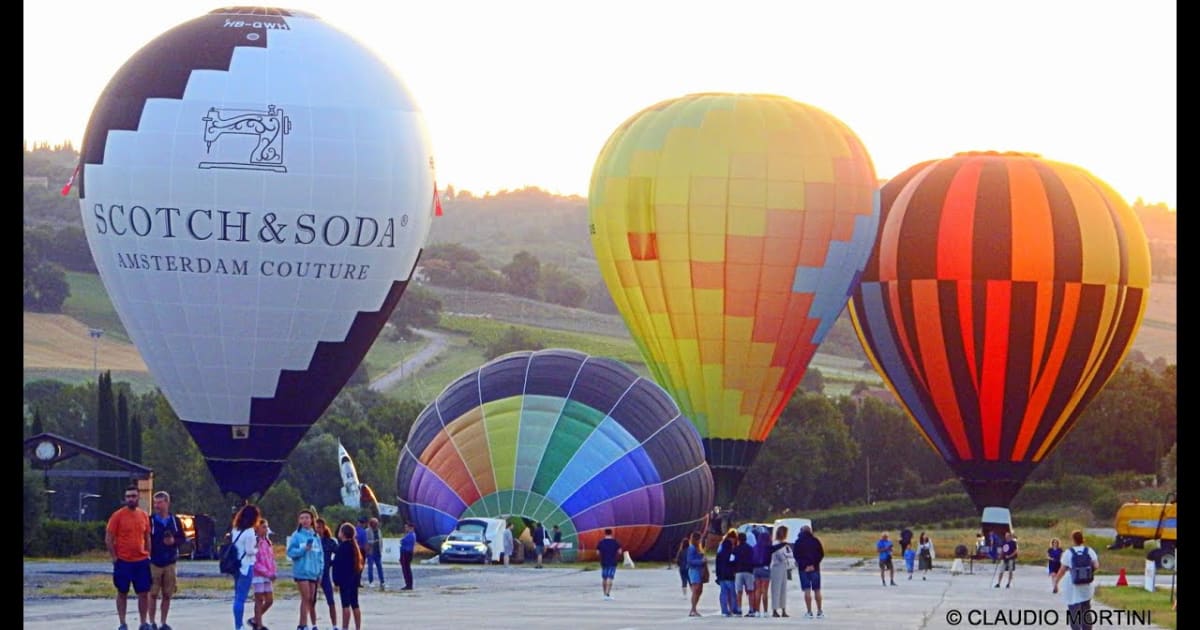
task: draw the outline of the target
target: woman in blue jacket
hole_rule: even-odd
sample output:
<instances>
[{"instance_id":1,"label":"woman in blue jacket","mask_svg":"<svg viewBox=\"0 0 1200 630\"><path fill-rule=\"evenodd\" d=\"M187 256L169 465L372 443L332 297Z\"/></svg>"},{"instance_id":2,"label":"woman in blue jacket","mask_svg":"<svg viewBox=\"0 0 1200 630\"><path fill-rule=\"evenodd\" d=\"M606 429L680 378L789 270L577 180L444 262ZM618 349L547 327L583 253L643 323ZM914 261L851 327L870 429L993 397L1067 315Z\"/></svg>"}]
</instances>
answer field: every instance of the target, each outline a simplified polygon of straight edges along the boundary
<instances>
[{"instance_id":1,"label":"woman in blue jacket","mask_svg":"<svg viewBox=\"0 0 1200 630\"><path fill-rule=\"evenodd\" d=\"M311 625L316 626L316 615L315 606L318 584L324 568L324 554L323 545L314 528L315 516L311 510L300 510L298 517L298 526L291 538L285 554L293 561L293 577L296 582L300 596L300 609L298 627L307 628Z\"/></svg>"},{"instance_id":2,"label":"woman in blue jacket","mask_svg":"<svg viewBox=\"0 0 1200 630\"><path fill-rule=\"evenodd\" d=\"M698 531L691 534L687 555L688 576L692 592L691 597L691 609L688 616L698 617L702 615L696 609L701 596L704 583L704 574L707 567L707 560L701 546L701 535Z\"/></svg>"}]
</instances>

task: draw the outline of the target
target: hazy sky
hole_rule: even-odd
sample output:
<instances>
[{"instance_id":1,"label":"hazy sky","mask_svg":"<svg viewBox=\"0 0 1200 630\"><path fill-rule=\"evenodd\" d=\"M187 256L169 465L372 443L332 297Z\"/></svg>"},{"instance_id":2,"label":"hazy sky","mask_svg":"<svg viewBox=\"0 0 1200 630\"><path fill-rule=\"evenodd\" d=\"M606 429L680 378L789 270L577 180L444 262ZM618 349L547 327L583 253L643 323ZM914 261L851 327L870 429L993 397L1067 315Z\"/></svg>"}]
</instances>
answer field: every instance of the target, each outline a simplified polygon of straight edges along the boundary
<instances>
[{"instance_id":1,"label":"hazy sky","mask_svg":"<svg viewBox=\"0 0 1200 630\"><path fill-rule=\"evenodd\" d=\"M823 108L847 123L865 143L881 179L893 176L914 163L967 150L1026 150L1089 169L1127 198L1176 205L1176 4L1165 0L1010 0L1002 3L961 0L858 1L842 0L551 0L380 2L373 0L295 0L270 6L310 11L375 50L403 77L425 112L437 159L439 184L483 192L534 185L559 193L586 195L594 160L610 133L626 118L658 101L690 93L714 91L777 93ZM138 49L169 28L227 4L190 0L24 0L24 139L80 144L93 105L113 74Z\"/></svg>"}]
</instances>

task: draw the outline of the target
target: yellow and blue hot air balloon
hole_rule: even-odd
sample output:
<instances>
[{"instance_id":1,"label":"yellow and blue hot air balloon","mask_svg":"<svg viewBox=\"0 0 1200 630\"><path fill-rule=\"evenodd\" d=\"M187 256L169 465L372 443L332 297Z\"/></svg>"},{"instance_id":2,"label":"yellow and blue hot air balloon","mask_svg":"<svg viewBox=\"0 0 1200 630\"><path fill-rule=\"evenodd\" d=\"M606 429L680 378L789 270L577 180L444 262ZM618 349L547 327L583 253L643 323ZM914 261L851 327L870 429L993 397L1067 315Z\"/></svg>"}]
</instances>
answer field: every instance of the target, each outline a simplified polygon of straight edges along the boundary
<instances>
[{"instance_id":1,"label":"yellow and blue hot air balloon","mask_svg":"<svg viewBox=\"0 0 1200 630\"><path fill-rule=\"evenodd\" d=\"M851 316L864 349L921 433L958 475L977 507L1007 507L1034 469L1068 433L1087 405L1110 379L1130 347L1147 303L1151 276L1148 243L1140 223L1128 205L1107 184L1080 167L1024 153L968 152L916 164L888 182L882 189L883 220L878 242L851 302Z\"/></svg>"},{"instance_id":2,"label":"yellow and blue hot air balloon","mask_svg":"<svg viewBox=\"0 0 1200 630\"><path fill-rule=\"evenodd\" d=\"M879 217L875 171L864 145L846 125L823 110L778 95L703 93L660 102L627 119L609 138L594 165L589 196L592 241L601 273L652 374L699 429L717 485L717 504L726 506L803 375L813 354L844 308L874 243Z\"/></svg>"}]
</instances>

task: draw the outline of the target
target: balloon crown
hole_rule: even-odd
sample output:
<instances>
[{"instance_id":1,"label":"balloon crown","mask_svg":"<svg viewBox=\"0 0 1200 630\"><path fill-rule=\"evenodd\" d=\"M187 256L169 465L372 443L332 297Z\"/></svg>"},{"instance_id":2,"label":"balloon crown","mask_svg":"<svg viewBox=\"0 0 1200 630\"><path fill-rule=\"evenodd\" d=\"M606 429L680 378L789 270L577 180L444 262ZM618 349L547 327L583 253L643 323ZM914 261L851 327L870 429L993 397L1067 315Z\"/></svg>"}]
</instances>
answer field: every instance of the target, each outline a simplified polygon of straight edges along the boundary
<instances>
[{"instance_id":1,"label":"balloon crown","mask_svg":"<svg viewBox=\"0 0 1200 630\"><path fill-rule=\"evenodd\" d=\"M1009 151L1000 151L988 150L986 151L967 151L954 153L953 157L995 156L1016 157L1041 158L1041 154L1031 152Z\"/></svg>"}]
</instances>

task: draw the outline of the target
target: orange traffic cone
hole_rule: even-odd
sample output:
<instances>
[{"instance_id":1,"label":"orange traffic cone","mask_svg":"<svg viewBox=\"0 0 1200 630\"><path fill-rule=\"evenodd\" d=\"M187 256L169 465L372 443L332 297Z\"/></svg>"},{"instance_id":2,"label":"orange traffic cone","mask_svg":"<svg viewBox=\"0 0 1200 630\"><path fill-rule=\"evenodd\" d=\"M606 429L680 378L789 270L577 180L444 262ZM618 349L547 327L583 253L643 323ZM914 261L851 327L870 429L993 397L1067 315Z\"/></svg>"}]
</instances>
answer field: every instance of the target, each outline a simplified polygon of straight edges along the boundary
<instances>
[{"instance_id":1,"label":"orange traffic cone","mask_svg":"<svg viewBox=\"0 0 1200 630\"><path fill-rule=\"evenodd\" d=\"M1125 568L1120 568L1119 575L1115 586L1128 586L1128 584L1126 576L1126 572Z\"/></svg>"}]
</instances>

